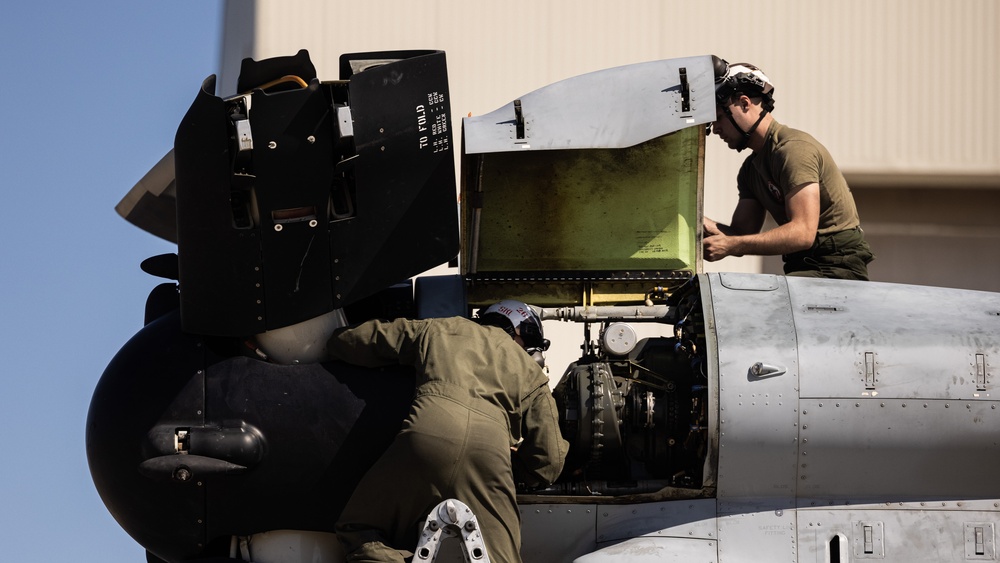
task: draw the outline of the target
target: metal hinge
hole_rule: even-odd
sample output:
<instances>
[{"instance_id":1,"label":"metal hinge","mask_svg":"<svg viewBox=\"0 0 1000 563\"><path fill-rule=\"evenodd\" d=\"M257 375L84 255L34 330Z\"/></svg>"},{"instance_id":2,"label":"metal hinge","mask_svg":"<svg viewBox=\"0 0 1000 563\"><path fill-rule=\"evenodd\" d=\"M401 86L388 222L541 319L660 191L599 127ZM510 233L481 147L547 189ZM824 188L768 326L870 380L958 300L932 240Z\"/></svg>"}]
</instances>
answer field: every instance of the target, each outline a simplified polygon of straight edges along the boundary
<instances>
[{"instance_id":1,"label":"metal hinge","mask_svg":"<svg viewBox=\"0 0 1000 563\"><path fill-rule=\"evenodd\" d=\"M232 98L228 100L232 105L230 118L233 123L235 130L235 138L237 146L237 151L241 153L253 150L253 136L249 118L252 96L248 95L243 95Z\"/></svg>"},{"instance_id":2,"label":"metal hinge","mask_svg":"<svg viewBox=\"0 0 1000 563\"><path fill-rule=\"evenodd\" d=\"M520 140L525 138L525 123L522 108L521 100L517 98L514 102L516 129L516 138Z\"/></svg>"},{"instance_id":3,"label":"metal hinge","mask_svg":"<svg viewBox=\"0 0 1000 563\"><path fill-rule=\"evenodd\" d=\"M679 76L681 92L681 109L682 113L686 113L690 111L691 107L690 102L690 86L688 80L686 68L679 68Z\"/></svg>"}]
</instances>

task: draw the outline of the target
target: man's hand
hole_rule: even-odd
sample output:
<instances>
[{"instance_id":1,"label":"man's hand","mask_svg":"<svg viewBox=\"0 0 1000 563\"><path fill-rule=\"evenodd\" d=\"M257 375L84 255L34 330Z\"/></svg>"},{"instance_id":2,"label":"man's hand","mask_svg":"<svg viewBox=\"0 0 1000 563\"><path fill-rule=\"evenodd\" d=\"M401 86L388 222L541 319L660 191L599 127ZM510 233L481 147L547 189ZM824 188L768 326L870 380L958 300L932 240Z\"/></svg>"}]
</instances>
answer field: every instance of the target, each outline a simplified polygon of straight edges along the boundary
<instances>
[{"instance_id":1,"label":"man's hand","mask_svg":"<svg viewBox=\"0 0 1000 563\"><path fill-rule=\"evenodd\" d=\"M733 245L737 241L732 232L732 228L726 225L722 225L707 217L703 217L703 258L709 262L713 262L730 255L739 256L742 254L731 254Z\"/></svg>"},{"instance_id":2,"label":"man's hand","mask_svg":"<svg viewBox=\"0 0 1000 563\"><path fill-rule=\"evenodd\" d=\"M750 198L741 198L733 215L732 225L721 224L705 217L703 221L703 259L710 262L716 261L728 256L759 255L776 255L787 254L809 248L815 240L818 225L820 196L818 183L809 183L794 187L786 196L786 208L789 222L761 233L766 211L760 203Z\"/></svg>"},{"instance_id":3,"label":"man's hand","mask_svg":"<svg viewBox=\"0 0 1000 563\"><path fill-rule=\"evenodd\" d=\"M741 256L741 254L733 254L736 237L731 237L721 233L718 230L710 235L706 228L706 235L703 239L703 258L709 262L713 262L721 259L727 256Z\"/></svg>"},{"instance_id":4,"label":"man's hand","mask_svg":"<svg viewBox=\"0 0 1000 563\"><path fill-rule=\"evenodd\" d=\"M710 237L708 236L723 234L715 221L707 217L703 217L703 227L704 237Z\"/></svg>"}]
</instances>

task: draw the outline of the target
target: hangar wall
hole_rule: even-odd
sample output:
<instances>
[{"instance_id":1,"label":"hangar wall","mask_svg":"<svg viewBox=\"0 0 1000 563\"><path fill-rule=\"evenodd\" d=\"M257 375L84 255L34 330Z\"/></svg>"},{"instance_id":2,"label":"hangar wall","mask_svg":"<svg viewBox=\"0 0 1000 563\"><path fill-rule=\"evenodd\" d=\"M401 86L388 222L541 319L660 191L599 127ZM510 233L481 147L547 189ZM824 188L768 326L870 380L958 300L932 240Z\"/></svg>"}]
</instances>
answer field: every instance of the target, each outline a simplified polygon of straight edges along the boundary
<instances>
[{"instance_id":1,"label":"hangar wall","mask_svg":"<svg viewBox=\"0 0 1000 563\"><path fill-rule=\"evenodd\" d=\"M834 3L785 0L682 2L671 0L547 0L543 2L484 2L453 0L339 2L323 0L229 0L225 7L220 94L233 93L240 60L291 54L308 48L322 79L337 78L337 58L344 52L404 49L441 49L447 52L453 116L488 113L521 95L561 79L596 70L649 60L706 54L758 64L776 85L776 118L783 123L810 132L831 150L855 191L864 226L878 257L871 267L873 279L1000 290L996 252L1000 237L994 218L1000 211L1000 114L992 100L1000 86L1000 7L996 0L843 0ZM744 155L729 150L715 137L707 142L705 208L708 215L727 221L736 202L735 175ZM780 271L780 260L748 257L706 264L707 271Z\"/></svg>"}]
</instances>

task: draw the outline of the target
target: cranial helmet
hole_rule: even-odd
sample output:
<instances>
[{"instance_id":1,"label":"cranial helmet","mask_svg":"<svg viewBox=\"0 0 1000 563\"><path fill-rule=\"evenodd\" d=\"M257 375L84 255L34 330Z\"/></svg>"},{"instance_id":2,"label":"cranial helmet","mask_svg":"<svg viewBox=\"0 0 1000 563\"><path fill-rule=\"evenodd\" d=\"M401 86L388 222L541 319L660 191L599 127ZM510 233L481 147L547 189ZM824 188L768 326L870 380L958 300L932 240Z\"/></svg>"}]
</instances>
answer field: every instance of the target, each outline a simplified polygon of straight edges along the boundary
<instances>
[{"instance_id":1,"label":"cranial helmet","mask_svg":"<svg viewBox=\"0 0 1000 563\"><path fill-rule=\"evenodd\" d=\"M713 56L713 61L716 89L716 103L718 108L723 110L725 114L736 129L742 133L742 141L735 147L738 153L747 147L752 135L768 113L772 111L774 107L773 92L774 88L767 76L754 65L747 63L730 64L723 59ZM729 106L730 99L737 93L743 94L751 98L760 98L762 110L756 121L748 130L744 131L733 115Z\"/></svg>"},{"instance_id":2,"label":"cranial helmet","mask_svg":"<svg viewBox=\"0 0 1000 563\"><path fill-rule=\"evenodd\" d=\"M749 63L741 63L729 64L725 60L716 58L715 65L716 99L718 105L724 105L732 95L738 92L746 95L751 98L762 98L762 108L768 111L773 111L774 104L773 95L774 87L766 75L757 67Z\"/></svg>"},{"instance_id":3,"label":"cranial helmet","mask_svg":"<svg viewBox=\"0 0 1000 563\"><path fill-rule=\"evenodd\" d=\"M526 348L529 352L536 350L544 351L548 349L550 342L544 338L541 320L531 307L520 301L507 299L498 302L481 311L478 316L478 321L484 325L496 326L503 329L512 336L519 335L524 340Z\"/></svg>"}]
</instances>

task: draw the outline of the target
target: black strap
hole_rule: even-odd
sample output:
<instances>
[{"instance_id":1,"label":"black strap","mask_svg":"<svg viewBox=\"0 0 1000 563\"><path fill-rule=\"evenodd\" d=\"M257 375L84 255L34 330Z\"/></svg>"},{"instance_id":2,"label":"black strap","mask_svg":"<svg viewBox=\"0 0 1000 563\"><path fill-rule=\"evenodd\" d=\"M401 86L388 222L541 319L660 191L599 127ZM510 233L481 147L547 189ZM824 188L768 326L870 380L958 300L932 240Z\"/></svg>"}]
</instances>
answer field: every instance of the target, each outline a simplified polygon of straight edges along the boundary
<instances>
[{"instance_id":1,"label":"black strap","mask_svg":"<svg viewBox=\"0 0 1000 563\"><path fill-rule=\"evenodd\" d=\"M739 152L747 148L750 137L759 125L768 112L767 110L763 110L758 119L747 132L743 132L743 139L736 151ZM727 108L726 112L735 127L742 132L742 129L737 124L731 113Z\"/></svg>"}]
</instances>

